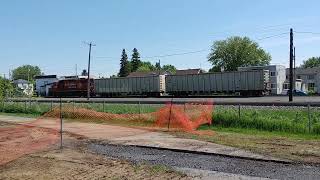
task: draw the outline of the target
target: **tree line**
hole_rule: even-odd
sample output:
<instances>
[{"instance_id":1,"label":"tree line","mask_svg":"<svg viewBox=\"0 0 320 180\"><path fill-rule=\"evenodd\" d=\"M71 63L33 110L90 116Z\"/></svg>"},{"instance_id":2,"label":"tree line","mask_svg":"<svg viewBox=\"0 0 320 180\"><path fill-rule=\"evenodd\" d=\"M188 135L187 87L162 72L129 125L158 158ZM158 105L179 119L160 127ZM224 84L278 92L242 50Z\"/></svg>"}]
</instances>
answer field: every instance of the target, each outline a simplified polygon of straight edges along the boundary
<instances>
[{"instance_id":1,"label":"tree line","mask_svg":"<svg viewBox=\"0 0 320 180\"><path fill-rule=\"evenodd\" d=\"M224 40L216 41L213 42L210 52L208 56L208 60L212 65L210 72L218 72L222 70L227 71L236 71L238 67L253 66L262 66L270 64L271 58L270 54L260 47L258 43L246 37L233 36ZM174 74L176 70L175 66L168 64L163 66L159 63L152 64L150 61L142 61L139 53L136 47L132 51L131 59L129 60L125 49L122 50L120 62L120 68L119 72L117 76L122 77L126 77L132 72L166 71ZM34 77L43 74L38 66L28 65L23 65L12 70L11 80L23 79L34 83ZM312 57L303 61L303 63L299 66L302 68L307 68L320 67L320 56L318 57ZM87 75L87 71L85 70L80 74Z\"/></svg>"},{"instance_id":2,"label":"tree line","mask_svg":"<svg viewBox=\"0 0 320 180\"><path fill-rule=\"evenodd\" d=\"M140 58L140 54L137 49L138 48L135 48L132 50L132 54L130 62L128 59L128 56L125 49L122 50L122 52L120 62L120 69L118 75L120 77L124 77L128 76L131 72L141 72L160 71L167 71L171 73L175 73L176 69L176 67L172 65L169 64L161 66L160 62L155 63L155 65L148 61L142 61Z\"/></svg>"}]
</instances>

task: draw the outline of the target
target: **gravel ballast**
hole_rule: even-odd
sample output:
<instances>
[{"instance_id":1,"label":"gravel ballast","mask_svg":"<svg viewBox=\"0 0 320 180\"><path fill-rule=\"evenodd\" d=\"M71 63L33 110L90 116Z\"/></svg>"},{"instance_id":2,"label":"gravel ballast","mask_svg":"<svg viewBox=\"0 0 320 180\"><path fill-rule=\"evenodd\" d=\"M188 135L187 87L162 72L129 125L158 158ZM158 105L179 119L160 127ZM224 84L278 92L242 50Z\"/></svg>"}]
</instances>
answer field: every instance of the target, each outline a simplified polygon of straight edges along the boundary
<instances>
[{"instance_id":1,"label":"gravel ballast","mask_svg":"<svg viewBox=\"0 0 320 180\"><path fill-rule=\"evenodd\" d=\"M258 177L277 179L320 179L320 167L315 165L293 164L259 161L228 157L213 155L203 155L192 153L179 152L168 150L161 150L152 148L148 148L131 146L116 145L93 143L89 143L88 150L111 157L129 160L135 163L142 163L146 162L155 165L164 165L172 167L189 168L235 174Z\"/></svg>"}]
</instances>

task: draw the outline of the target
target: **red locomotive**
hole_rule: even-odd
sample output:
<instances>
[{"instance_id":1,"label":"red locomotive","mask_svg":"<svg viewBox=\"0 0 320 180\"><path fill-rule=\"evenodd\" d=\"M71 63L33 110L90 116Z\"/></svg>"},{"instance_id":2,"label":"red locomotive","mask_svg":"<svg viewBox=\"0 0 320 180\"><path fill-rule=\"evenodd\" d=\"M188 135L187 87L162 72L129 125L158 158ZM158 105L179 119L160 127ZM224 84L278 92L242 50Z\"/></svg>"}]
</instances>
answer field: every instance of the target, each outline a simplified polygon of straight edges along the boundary
<instances>
[{"instance_id":1,"label":"red locomotive","mask_svg":"<svg viewBox=\"0 0 320 180\"><path fill-rule=\"evenodd\" d=\"M50 96L57 97L86 97L87 95L87 88L88 80L86 79L68 79L64 80L61 80L53 84L49 91L50 92ZM90 79L90 93L92 97L94 94L94 83L93 79Z\"/></svg>"}]
</instances>

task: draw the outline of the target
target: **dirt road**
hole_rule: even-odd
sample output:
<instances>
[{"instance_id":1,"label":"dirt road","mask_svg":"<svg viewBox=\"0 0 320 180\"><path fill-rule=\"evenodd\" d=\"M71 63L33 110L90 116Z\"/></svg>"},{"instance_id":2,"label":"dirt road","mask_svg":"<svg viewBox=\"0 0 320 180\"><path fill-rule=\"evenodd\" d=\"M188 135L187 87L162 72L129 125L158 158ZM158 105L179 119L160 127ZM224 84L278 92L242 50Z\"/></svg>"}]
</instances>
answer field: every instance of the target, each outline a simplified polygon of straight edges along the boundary
<instances>
[{"instance_id":1,"label":"dirt road","mask_svg":"<svg viewBox=\"0 0 320 180\"><path fill-rule=\"evenodd\" d=\"M127 161L94 154L79 150L79 147L75 148L69 148L71 147L61 150L55 150L27 155L4 165L0 166L0 179L89 179L156 179L191 179L181 173L178 173L164 166L154 166L139 164L141 165L135 165Z\"/></svg>"}]
</instances>

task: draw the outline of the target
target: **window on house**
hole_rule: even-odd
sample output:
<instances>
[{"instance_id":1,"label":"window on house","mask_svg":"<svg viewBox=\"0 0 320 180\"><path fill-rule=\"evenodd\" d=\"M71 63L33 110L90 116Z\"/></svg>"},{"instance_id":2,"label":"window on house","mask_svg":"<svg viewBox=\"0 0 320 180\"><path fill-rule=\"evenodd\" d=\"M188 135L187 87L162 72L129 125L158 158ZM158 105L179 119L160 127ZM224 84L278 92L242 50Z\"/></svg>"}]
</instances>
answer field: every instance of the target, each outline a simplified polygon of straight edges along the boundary
<instances>
[{"instance_id":1,"label":"window on house","mask_svg":"<svg viewBox=\"0 0 320 180\"><path fill-rule=\"evenodd\" d=\"M301 79L301 75L297 75L296 79L297 77L297 79Z\"/></svg>"},{"instance_id":2,"label":"window on house","mask_svg":"<svg viewBox=\"0 0 320 180\"><path fill-rule=\"evenodd\" d=\"M315 79L315 76L313 75L308 75L308 79L310 80Z\"/></svg>"},{"instance_id":3,"label":"window on house","mask_svg":"<svg viewBox=\"0 0 320 180\"><path fill-rule=\"evenodd\" d=\"M287 74L286 77L287 80L289 78Z\"/></svg>"},{"instance_id":4,"label":"window on house","mask_svg":"<svg viewBox=\"0 0 320 180\"><path fill-rule=\"evenodd\" d=\"M289 85L290 84L287 83L283 84L283 89L289 89Z\"/></svg>"},{"instance_id":5,"label":"window on house","mask_svg":"<svg viewBox=\"0 0 320 180\"><path fill-rule=\"evenodd\" d=\"M271 85L271 89L276 89L276 84L272 83Z\"/></svg>"},{"instance_id":6,"label":"window on house","mask_svg":"<svg viewBox=\"0 0 320 180\"><path fill-rule=\"evenodd\" d=\"M315 86L315 83L308 83L308 88L309 92L310 90L314 90Z\"/></svg>"},{"instance_id":7,"label":"window on house","mask_svg":"<svg viewBox=\"0 0 320 180\"><path fill-rule=\"evenodd\" d=\"M272 71L270 73L271 78L272 77L276 76L276 72Z\"/></svg>"}]
</instances>

